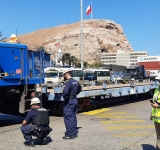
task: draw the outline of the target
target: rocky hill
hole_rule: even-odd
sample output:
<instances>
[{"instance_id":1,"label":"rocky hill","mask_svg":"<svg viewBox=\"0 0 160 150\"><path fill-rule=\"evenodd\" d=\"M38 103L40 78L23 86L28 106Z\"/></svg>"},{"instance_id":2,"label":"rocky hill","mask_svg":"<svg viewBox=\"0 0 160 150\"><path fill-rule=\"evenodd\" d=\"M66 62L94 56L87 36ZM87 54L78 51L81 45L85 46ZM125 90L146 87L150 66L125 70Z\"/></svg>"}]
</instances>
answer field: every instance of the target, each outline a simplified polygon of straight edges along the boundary
<instances>
[{"instance_id":1,"label":"rocky hill","mask_svg":"<svg viewBox=\"0 0 160 150\"><path fill-rule=\"evenodd\" d=\"M116 51L122 49L127 52L132 51L134 51L133 50L126 37L121 26L112 21L106 20L86 20L83 22L84 44L84 58L88 63L99 62L100 60L100 53L105 52L109 53L112 52L118 52ZM35 49L39 46L44 46L49 53L52 53L52 58L55 58L54 57L57 52L59 48L59 47L55 46L56 43L60 42L60 48L62 49L63 53L67 53L66 52L70 53L78 58L80 58L80 22L72 24L58 26L56 27L43 29L39 30L23 35L19 36L18 39L21 43L24 43L28 45L29 49Z\"/></svg>"}]
</instances>

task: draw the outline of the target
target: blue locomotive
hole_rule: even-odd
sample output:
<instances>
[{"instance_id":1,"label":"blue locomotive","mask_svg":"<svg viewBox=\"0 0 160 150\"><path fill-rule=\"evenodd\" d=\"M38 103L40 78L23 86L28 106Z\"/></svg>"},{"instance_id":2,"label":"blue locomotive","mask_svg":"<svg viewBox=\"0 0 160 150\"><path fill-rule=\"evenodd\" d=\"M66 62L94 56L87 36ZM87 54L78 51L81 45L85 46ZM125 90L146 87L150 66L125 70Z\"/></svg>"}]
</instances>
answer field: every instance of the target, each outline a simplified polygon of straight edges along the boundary
<instances>
[{"instance_id":1,"label":"blue locomotive","mask_svg":"<svg viewBox=\"0 0 160 150\"><path fill-rule=\"evenodd\" d=\"M44 67L46 67L50 66L50 55L43 52L45 51L41 50L43 51L34 51L28 50L27 46L22 44L14 44L2 42L0 42L0 113L7 113L11 114L18 113L24 113L28 110L30 109L30 101L33 95L34 97L36 93L36 84L40 85L44 83Z\"/></svg>"}]
</instances>

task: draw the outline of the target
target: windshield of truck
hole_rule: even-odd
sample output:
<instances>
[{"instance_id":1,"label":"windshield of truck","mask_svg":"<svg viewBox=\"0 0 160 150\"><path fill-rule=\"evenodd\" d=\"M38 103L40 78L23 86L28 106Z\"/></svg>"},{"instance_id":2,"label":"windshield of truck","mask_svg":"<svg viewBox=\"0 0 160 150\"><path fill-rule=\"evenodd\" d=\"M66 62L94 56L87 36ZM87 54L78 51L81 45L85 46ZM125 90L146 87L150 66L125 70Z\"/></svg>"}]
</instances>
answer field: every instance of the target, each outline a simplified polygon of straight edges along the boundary
<instances>
[{"instance_id":1,"label":"windshield of truck","mask_svg":"<svg viewBox=\"0 0 160 150\"><path fill-rule=\"evenodd\" d=\"M127 68L126 73L136 73L138 71L135 69L128 69Z\"/></svg>"},{"instance_id":2,"label":"windshield of truck","mask_svg":"<svg viewBox=\"0 0 160 150\"><path fill-rule=\"evenodd\" d=\"M45 77L48 78L54 78L58 77L58 71L56 70L49 70L45 72Z\"/></svg>"}]
</instances>

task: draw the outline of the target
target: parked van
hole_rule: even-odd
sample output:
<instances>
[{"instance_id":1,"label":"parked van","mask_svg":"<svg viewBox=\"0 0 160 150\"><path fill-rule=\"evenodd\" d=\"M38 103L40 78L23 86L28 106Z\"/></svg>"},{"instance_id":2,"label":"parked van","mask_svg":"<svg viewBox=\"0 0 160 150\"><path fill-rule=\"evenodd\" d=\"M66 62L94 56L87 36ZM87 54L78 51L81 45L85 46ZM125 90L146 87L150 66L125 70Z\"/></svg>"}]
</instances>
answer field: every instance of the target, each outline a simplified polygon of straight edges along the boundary
<instances>
[{"instance_id":1,"label":"parked van","mask_svg":"<svg viewBox=\"0 0 160 150\"><path fill-rule=\"evenodd\" d=\"M93 68L90 69L88 68L84 70L84 80L95 81L96 85L99 84L103 84L103 82L111 83L109 82L111 82L110 71L111 70L105 69L91 69Z\"/></svg>"},{"instance_id":2,"label":"parked van","mask_svg":"<svg viewBox=\"0 0 160 150\"><path fill-rule=\"evenodd\" d=\"M52 67L48 67L46 68L45 69L45 83L47 84L48 88L53 88L55 84L56 85L61 85L61 83L65 83L63 75L63 71L68 68L61 68ZM84 80L83 69L79 68L69 68L71 70L71 74L72 78L76 80L82 85L87 86L85 85L90 85L90 84L89 80Z\"/></svg>"},{"instance_id":3,"label":"parked van","mask_svg":"<svg viewBox=\"0 0 160 150\"><path fill-rule=\"evenodd\" d=\"M47 84L48 88L52 88L56 85L61 85L61 82L62 84L64 80L63 77L63 69L54 67L49 67L45 68L45 83Z\"/></svg>"}]
</instances>

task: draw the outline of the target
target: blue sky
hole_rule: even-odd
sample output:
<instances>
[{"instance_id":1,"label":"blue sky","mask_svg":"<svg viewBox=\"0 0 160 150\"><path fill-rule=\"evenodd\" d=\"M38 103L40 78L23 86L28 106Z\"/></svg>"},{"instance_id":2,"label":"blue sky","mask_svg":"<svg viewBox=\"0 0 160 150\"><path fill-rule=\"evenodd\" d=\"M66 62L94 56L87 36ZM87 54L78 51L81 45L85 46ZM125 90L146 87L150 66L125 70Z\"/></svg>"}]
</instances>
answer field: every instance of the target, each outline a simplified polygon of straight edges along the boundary
<instances>
[{"instance_id":1,"label":"blue sky","mask_svg":"<svg viewBox=\"0 0 160 150\"><path fill-rule=\"evenodd\" d=\"M128 40L135 51L148 51L150 56L156 55L160 55L160 0L83 0L83 19L90 19L90 16L86 16L85 13L87 7L92 1L93 7L93 19L101 19L112 20L121 25ZM24 34L36 30L44 28L52 27L64 24L68 24L73 23L80 21L80 0L23 0L0 0L0 31L2 31L4 37L8 37L17 30L18 35Z\"/></svg>"}]
</instances>

